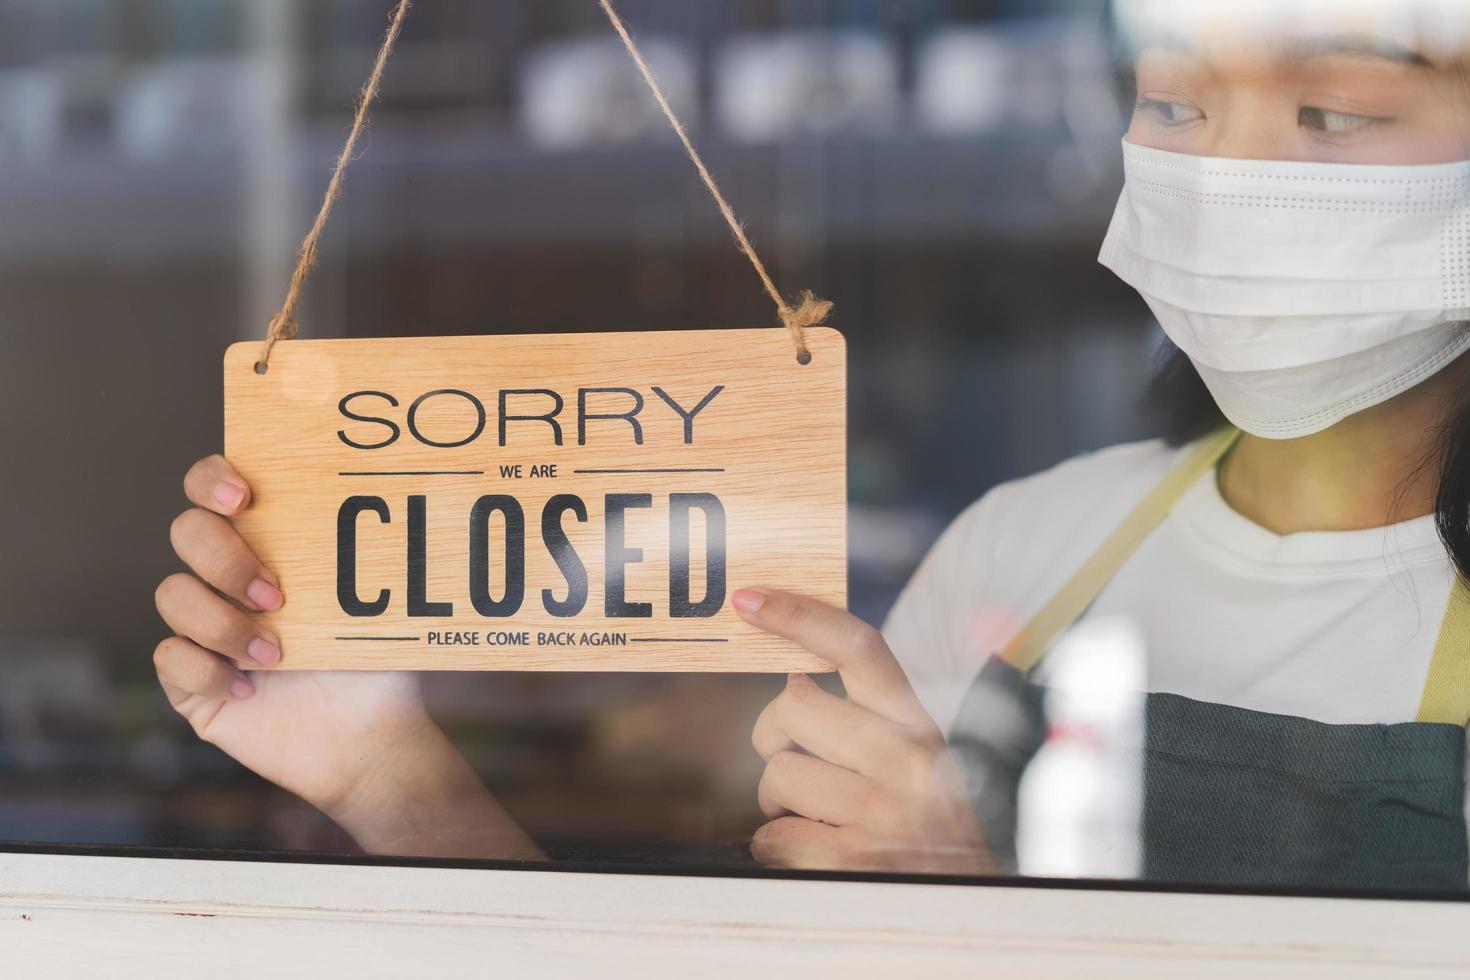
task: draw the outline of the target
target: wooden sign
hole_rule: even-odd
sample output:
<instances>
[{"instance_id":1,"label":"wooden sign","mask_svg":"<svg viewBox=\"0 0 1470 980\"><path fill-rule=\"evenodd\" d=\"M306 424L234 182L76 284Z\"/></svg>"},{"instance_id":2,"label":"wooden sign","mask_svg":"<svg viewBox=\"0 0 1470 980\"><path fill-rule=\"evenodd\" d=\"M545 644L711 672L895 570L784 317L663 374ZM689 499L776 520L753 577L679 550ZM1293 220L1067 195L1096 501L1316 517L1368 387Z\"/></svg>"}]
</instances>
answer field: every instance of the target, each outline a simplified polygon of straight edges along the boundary
<instances>
[{"instance_id":1,"label":"wooden sign","mask_svg":"<svg viewBox=\"0 0 1470 980\"><path fill-rule=\"evenodd\" d=\"M825 670L828 665L791 644L747 626L729 606L729 593L747 585L793 591L846 606L845 346L833 329L808 330L812 362L799 365L784 329L400 339L296 340L277 345L266 373L255 372L259 343L236 343L225 355L225 454L254 488L254 504L235 522L244 538L281 580L284 608L259 617L281 639L283 669L467 669L749 671Z\"/></svg>"}]
</instances>

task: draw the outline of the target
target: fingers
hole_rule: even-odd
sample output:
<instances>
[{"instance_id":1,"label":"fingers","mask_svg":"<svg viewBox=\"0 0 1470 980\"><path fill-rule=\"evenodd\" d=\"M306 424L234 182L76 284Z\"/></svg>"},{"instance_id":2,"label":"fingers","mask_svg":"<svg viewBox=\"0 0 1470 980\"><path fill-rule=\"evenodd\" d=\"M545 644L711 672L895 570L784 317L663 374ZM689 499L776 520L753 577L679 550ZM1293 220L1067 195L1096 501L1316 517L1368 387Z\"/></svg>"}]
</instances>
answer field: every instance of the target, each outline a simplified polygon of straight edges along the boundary
<instances>
[{"instance_id":1,"label":"fingers","mask_svg":"<svg viewBox=\"0 0 1470 980\"><path fill-rule=\"evenodd\" d=\"M207 650L217 652L233 660L271 666L279 662L281 656L277 639L193 576L180 573L169 577L158 587L155 597L159 613L172 630L182 637L186 637Z\"/></svg>"},{"instance_id":2,"label":"fingers","mask_svg":"<svg viewBox=\"0 0 1470 980\"><path fill-rule=\"evenodd\" d=\"M184 487L186 495L192 503L224 516L233 516L249 506L251 495L249 485L223 456L213 455L201 460L193 465L185 476Z\"/></svg>"},{"instance_id":3,"label":"fingers","mask_svg":"<svg viewBox=\"0 0 1470 980\"><path fill-rule=\"evenodd\" d=\"M862 707L827 692L805 675L792 674L786 688L766 706L756 721L752 735L752 745L761 756L769 761L778 753L799 748L836 765L865 774L872 774L907 741L895 724Z\"/></svg>"},{"instance_id":4,"label":"fingers","mask_svg":"<svg viewBox=\"0 0 1470 980\"><path fill-rule=\"evenodd\" d=\"M754 835L750 850L757 860L770 867L811 870L848 868L850 863L844 830L800 817L786 816L774 820L760 827Z\"/></svg>"},{"instance_id":5,"label":"fingers","mask_svg":"<svg viewBox=\"0 0 1470 980\"><path fill-rule=\"evenodd\" d=\"M213 699L248 699L254 692L253 686L245 675L222 657L183 637L176 636L163 640L155 650L154 661L159 679L171 703L177 708L188 697L195 696Z\"/></svg>"},{"instance_id":6,"label":"fingers","mask_svg":"<svg viewBox=\"0 0 1470 980\"><path fill-rule=\"evenodd\" d=\"M872 802L872 790L868 781L858 774L815 757L796 752L780 752L769 761L758 787L757 798L763 813L772 820L791 813L834 826L844 826L856 822Z\"/></svg>"},{"instance_id":7,"label":"fingers","mask_svg":"<svg viewBox=\"0 0 1470 980\"><path fill-rule=\"evenodd\" d=\"M918 700L901 667L877 629L849 613L819 601L783 592L743 589L732 594L732 604L746 622L794 642L837 667L850 700L900 724L930 726L934 724Z\"/></svg>"},{"instance_id":8,"label":"fingers","mask_svg":"<svg viewBox=\"0 0 1470 980\"><path fill-rule=\"evenodd\" d=\"M178 556L206 582L252 609L270 611L280 607L284 601L275 575L263 566L227 519L202 508L193 508L176 517L169 534Z\"/></svg>"}]
</instances>

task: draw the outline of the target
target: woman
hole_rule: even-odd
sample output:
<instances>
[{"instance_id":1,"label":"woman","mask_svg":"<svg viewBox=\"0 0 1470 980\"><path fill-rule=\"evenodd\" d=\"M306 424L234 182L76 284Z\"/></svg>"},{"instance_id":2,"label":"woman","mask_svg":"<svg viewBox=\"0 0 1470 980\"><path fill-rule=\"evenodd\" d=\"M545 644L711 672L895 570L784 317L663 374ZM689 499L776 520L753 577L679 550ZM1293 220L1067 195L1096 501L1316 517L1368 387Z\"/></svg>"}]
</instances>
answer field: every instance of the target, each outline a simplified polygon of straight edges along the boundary
<instances>
[{"instance_id":1,"label":"woman","mask_svg":"<svg viewBox=\"0 0 1470 980\"><path fill-rule=\"evenodd\" d=\"M1465 886L1464 727L1470 704L1470 603L1457 575L1470 574L1470 409L1465 403L1470 285L1470 79L1440 23L1426 29L1413 2L1398 7L1306 4L1297 24L1275 3L1269 15L1180 16L1210 5L1124 5L1138 98L1124 146L1128 181L1101 259L1142 294L1177 349L1158 386L1174 407L1175 439L1115 447L992 491L950 526L908 586L882 635L848 614L796 596L742 588L730 600L749 623L790 638L839 668L846 699L796 675L757 720L752 741L768 763L758 794L769 821L753 837L754 855L772 866L979 873L1013 869L1015 777L1041 738L989 731L1004 699L1035 719L1032 670L1062 633L1079 621L1126 614L1148 646L1143 844L1146 877L1223 882ZM280 651L204 582L250 608L273 609L283 597L225 519L249 505L249 489L218 456L194 466L185 484L197 508L175 523L174 546L200 577L174 576L159 589L159 610L176 633L155 656L165 690L202 737L328 812L371 851L530 857L537 853L423 713L407 675L243 674L230 661L274 663Z\"/></svg>"}]
</instances>

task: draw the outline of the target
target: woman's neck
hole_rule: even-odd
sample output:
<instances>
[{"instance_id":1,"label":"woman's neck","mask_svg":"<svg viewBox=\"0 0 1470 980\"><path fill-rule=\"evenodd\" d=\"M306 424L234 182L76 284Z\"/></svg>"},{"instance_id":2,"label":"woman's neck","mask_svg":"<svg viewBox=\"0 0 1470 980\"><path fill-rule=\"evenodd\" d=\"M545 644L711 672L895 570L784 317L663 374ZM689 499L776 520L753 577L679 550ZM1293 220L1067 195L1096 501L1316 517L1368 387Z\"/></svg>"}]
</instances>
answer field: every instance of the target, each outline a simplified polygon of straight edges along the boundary
<instances>
[{"instance_id":1,"label":"woman's neck","mask_svg":"<svg viewBox=\"0 0 1470 980\"><path fill-rule=\"evenodd\" d=\"M1423 383L1389 401L1353 415L1322 432L1291 440L1272 440L1244 434L1217 472L1220 492L1232 509L1277 535L1305 531L1343 531L1379 527L1433 513L1439 480L1438 445L1444 424L1459 405L1470 373L1470 358L1462 358Z\"/></svg>"}]
</instances>

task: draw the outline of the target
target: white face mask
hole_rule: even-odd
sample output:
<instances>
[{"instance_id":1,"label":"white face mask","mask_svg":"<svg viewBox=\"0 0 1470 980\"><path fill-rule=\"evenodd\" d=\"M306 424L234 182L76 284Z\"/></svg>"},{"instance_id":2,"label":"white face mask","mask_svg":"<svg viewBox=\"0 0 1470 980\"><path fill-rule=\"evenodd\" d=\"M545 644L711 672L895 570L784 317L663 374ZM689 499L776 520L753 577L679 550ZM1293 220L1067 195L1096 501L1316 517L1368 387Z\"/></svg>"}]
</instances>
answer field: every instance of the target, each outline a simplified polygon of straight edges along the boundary
<instances>
[{"instance_id":1,"label":"white face mask","mask_svg":"<svg viewBox=\"0 0 1470 980\"><path fill-rule=\"evenodd\" d=\"M1124 141L1126 183L1099 260L1142 294L1168 336L1190 357L1224 414L1241 429L1262 437L1284 439L1309 435L1415 386L1470 348L1470 279L1470 162L1439 165L1379 166L1203 158L1140 147Z\"/></svg>"}]
</instances>

